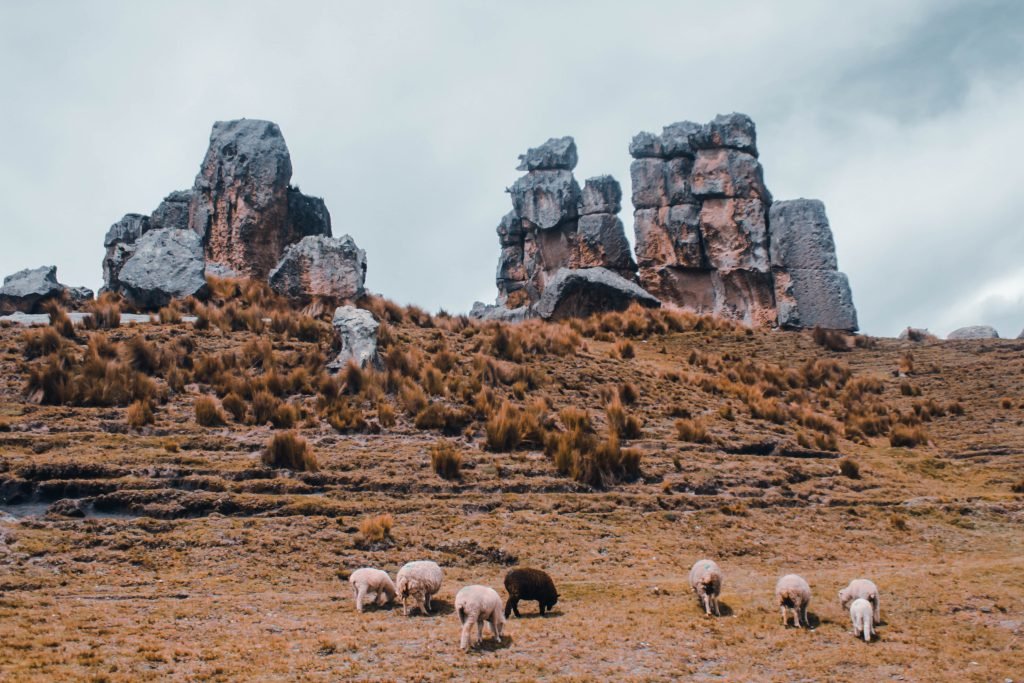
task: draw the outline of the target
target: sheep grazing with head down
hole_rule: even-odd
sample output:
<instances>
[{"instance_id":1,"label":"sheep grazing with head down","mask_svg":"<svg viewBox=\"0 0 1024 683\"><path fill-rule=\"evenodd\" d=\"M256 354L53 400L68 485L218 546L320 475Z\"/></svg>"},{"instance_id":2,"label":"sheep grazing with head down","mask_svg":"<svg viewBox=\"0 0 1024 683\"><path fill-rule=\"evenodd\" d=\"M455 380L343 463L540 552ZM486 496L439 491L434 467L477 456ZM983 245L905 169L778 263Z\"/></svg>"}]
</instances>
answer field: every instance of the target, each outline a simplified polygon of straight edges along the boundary
<instances>
[{"instance_id":1,"label":"sheep grazing with head down","mask_svg":"<svg viewBox=\"0 0 1024 683\"><path fill-rule=\"evenodd\" d=\"M775 596L777 604L780 608L782 617L783 625L788 625L788 612L792 610L796 627L809 627L807 616L807 610L811 597L811 590L806 580L796 574L789 574L779 579L775 589Z\"/></svg>"},{"instance_id":2,"label":"sheep grazing with head down","mask_svg":"<svg viewBox=\"0 0 1024 683\"><path fill-rule=\"evenodd\" d=\"M850 604L857 599L863 599L872 604L873 610L873 624L877 625L881 623L880 615L879 596L879 592L877 587L872 581L865 579L856 579L851 581L847 587L839 591L839 599L843 609L849 608Z\"/></svg>"},{"instance_id":3,"label":"sheep grazing with head down","mask_svg":"<svg viewBox=\"0 0 1024 683\"><path fill-rule=\"evenodd\" d=\"M874 620L874 612L871 602L863 598L857 598L852 603L850 607L850 616L854 634L859 637L862 636L865 642L870 642L875 633L873 624Z\"/></svg>"},{"instance_id":4,"label":"sheep grazing with head down","mask_svg":"<svg viewBox=\"0 0 1024 683\"><path fill-rule=\"evenodd\" d=\"M396 597L396 587L386 572L375 568L360 568L351 573L348 580L353 587L356 611L364 612L364 604L376 604L382 606L391 602Z\"/></svg>"},{"instance_id":5,"label":"sheep grazing with head down","mask_svg":"<svg viewBox=\"0 0 1024 683\"><path fill-rule=\"evenodd\" d=\"M504 584L509 596L505 604L504 613L506 619L513 612L517 618L521 616L518 607L518 602L522 600L538 602L540 615L544 616L545 610L549 612L557 603L559 595L551 578L545 571L533 568L517 568L508 572L505 577Z\"/></svg>"},{"instance_id":6,"label":"sheep grazing with head down","mask_svg":"<svg viewBox=\"0 0 1024 683\"><path fill-rule=\"evenodd\" d=\"M720 568L714 561L703 559L694 564L689 575L689 582L697 597L704 608L707 615L721 616L718 600L723 580L723 576Z\"/></svg>"},{"instance_id":7,"label":"sheep grazing with head down","mask_svg":"<svg viewBox=\"0 0 1024 683\"><path fill-rule=\"evenodd\" d=\"M404 616L409 616L409 600L414 599L413 608L421 606L424 614L429 614L431 610L431 599L440 589L443 579L443 573L440 567L433 561L415 561L404 564L396 576L396 587L398 596L402 599Z\"/></svg>"},{"instance_id":8,"label":"sheep grazing with head down","mask_svg":"<svg viewBox=\"0 0 1024 683\"><path fill-rule=\"evenodd\" d=\"M483 623L488 623L494 639L500 644L505 620L502 611L502 602L499 594L492 588L480 585L471 585L463 588L458 592L455 598L455 610L462 625L460 647L464 650L468 650L472 645L482 643L483 635ZM476 637L474 641L472 632L474 624L476 628Z\"/></svg>"}]
</instances>

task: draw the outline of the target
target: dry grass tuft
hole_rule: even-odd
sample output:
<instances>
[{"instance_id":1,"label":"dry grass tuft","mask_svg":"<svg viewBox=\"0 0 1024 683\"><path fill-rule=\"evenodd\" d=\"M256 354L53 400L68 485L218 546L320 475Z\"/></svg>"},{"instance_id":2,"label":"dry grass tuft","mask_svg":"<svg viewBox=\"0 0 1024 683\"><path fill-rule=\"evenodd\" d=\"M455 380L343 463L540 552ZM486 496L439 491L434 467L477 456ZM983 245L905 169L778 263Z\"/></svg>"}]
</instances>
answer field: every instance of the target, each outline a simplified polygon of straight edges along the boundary
<instances>
[{"instance_id":1,"label":"dry grass tuft","mask_svg":"<svg viewBox=\"0 0 1024 683\"><path fill-rule=\"evenodd\" d=\"M922 426L909 426L900 424L893 426L889 436L890 444L894 447L914 448L920 445L926 445L928 442L928 436Z\"/></svg>"},{"instance_id":2,"label":"dry grass tuft","mask_svg":"<svg viewBox=\"0 0 1024 683\"><path fill-rule=\"evenodd\" d=\"M132 403L128 408L126 414L127 423L134 428L140 428L146 425L152 424L155 420L152 408L150 401L140 400Z\"/></svg>"},{"instance_id":3,"label":"dry grass tuft","mask_svg":"<svg viewBox=\"0 0 1024 683\"><path fill-rule=\"evenodd\" d=\"M682 441L694 443L711 443L712 439L703 420L688 418L683 419L677 419L674 424L678 439Z\"/></svg>"},{"instance_id":4,"label":"dry grass tuft","mask_svg":"<svg viewBox=\"0 0 1024 683\"><path fill-rule=\"evenodd\" d=\"M461 474L462 455L451 441L441 440L434 443L430 449L431 466L437 475L446 480L452 480L460 478Z\"/></svg>"},{"instance_id":5,"label":"dry grass tuft","mask_svg":"<svg viewBox=\"0 0 1024 683\"><path fill-rule=\"evenodd\" d=\"M288 469L296 471L316 472L319 468L315 455L305 440L294 432L289 431L274 434L262 454L262 463L266 466L277 469Z\"/></svg>"},{"instance_id":6,"label":"dry grass tuft","mask_svg":"<svg viewBox=\"0 0 1024 683\"><path fill-rule=\"evenodd\" d=\"M841 331L826 329L819 327L815 327L812 333L812 337L815 343L820 346L829 350L837 352L847 352L851 350L849 338L846 334Z\"/></svg>"},{"instance_id":7,"label":"dry grass tuft","mask_svg":"<svg viewBox=\"0 0 1024 683\"><path fill-rule=\"evenodd\" d=\"M226 421L215 399L209 396L200 396L195 400L194 409L196 423L202 426L209 427L219 427L224 425Z\"/></svg>"},{"instance_id":8,"label":"dry grass tuft","mask_svg":"<svg viewBox=\"0 0 1024 683\"><path fill-rule=\"evenodd\" d=\"M845 458L839 461L839 469L841 474L846 477L852 479L860 479L861 475L859 465L853 460L849 458Z\"/></svg>"},{"instance_id":9,"label":"dry grass tuft","mask_svg":"<svg viewBox=\"0 0 1024 683\"><path fill-rule=\"evenodd\" d=\"M394 524L394 517L389 513L365 517L359 524L359 534L362 545L369 545L382 543L386 540L392 540L392 531Z\"/></svg>"}]
</instances>

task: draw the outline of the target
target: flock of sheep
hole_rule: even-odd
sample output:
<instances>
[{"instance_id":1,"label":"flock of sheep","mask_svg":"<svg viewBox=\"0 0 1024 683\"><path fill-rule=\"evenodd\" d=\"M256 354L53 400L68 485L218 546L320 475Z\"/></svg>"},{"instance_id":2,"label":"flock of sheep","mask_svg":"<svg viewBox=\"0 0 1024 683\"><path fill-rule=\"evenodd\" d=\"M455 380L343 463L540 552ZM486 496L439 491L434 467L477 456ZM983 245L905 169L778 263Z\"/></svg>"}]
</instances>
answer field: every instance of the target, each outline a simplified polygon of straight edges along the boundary
<instances>
[{"instance_id":1,"label":"flock of sheep","mask_svg":"<svg viewBox=\"0 0 1024 683\"><path fill-rule=\"evenodd\" d=\"M551 577L542 570L531 568L516 568L507 573L504 584L509 596L503 605L500 595L491 587L480 585L468 585L457 592L455 599L455 611L461 622L460 648L466 650L482 641L484 623L488 624L494 639L500 644L505 621L513 611L519 618L519 600L538 601L541 616L557 603L558 595ZM404 565L397 574L394 583L385 571L373 568L361 568L351 573L349 581L353 588L356 611L362 612L365 604L387 605L397 597L401 598L405 617L418 606L425 614L430 614L432 597L439 592L444 576L441 567L433 561L413 561ZM838 593L842 608L849 609L854 635L870 642L880 621L879 594L876 584L866 579L856 579ZM781 577L775 586L775 600L781 611L783 625L788 625L791 611L795 627L808 627L807 611L811 598L810 586L805 579L794 573ZM723 573L713 560L703 559L694 564L689 575L689 583L707 615L720 616L719 599L723 582ZM477 634L473 638L473 625Z\"/></svg>"}]
</instances>

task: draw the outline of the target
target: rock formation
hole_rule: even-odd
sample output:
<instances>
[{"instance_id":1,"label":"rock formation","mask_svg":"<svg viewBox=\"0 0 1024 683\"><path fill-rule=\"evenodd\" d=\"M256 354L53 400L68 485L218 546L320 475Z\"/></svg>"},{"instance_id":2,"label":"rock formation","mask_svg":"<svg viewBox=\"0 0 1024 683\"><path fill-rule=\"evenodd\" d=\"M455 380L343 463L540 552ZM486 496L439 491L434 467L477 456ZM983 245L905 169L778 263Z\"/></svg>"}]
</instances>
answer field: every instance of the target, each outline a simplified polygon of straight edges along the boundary
<instances>
[{"instance_id":1,"label":"rock formation","mask_svg":"<svg viewBox=\"0 0 1024 683\"><path fill-rule=\"evenodd\" d=\"M43 266L33 269L25 269L5 277L0 292L0 316L17 312L32 314L42 313L45 304L52 300L60 300L63 304L74 308L93 298L93 291L83 287L69 287L58 282L56 276L57 266Z\"/></svg>"},{"instance_id":2,"label":"rock formation","mask_svg":"<svg viewBox=\"0 0 1024 683\"><path fill-rule=\"evenodd\" d=\"M540 300L532 308L541 319L558 320L575 317L585 317L597 312L613 310L624 310L635 302L647 307L660 307L660 301L636 284L605 268L596 267L577 269L562 268L548 281Z\"/></svg>"},{"instance_id":3,"label":"rock formation","mask_svg":"<svg viewBox=\"0 0 1024 683\"><path fill-rule=\"evenodd\" d=\"M636 268L621 222L616 215L621 207L621 187L611 176L603 176L587 180L582 191L571 172L578 161L574 139L567 137L549 139L545 144L520 156L519 170L528 171L509 189L514 209L502 218L497 230L502 250L497 271L498 305L511 309L529 305L539 301L548 281L562 268L606 268L628 279L634 279Z\"/></svg>"},{"instance_id":4,"label":"rock formation","mask_svg":"<svg viewBox=\"0 0 1024 683\"><path fill-rule=\"evenodd\" d=\"M202 243L198 235L190 231L171 228L165 228L146 232L130 246L130 253L118 272L118 289L132 305L147 309L157 308L167 305L172 299L203 295L207 287Z\"/></svg>"},{"instance_id":5,"label":"rock formation","mask_svg":"<svg viewBox=\"0 0 1024 683\"><path fill-rule=\"evenodd\" d=\"M822 203L810 199L773 203L758 159L755 125L745 114L727 114L703 125L685 121L666 126L660 136L642 131L630 143L635 245L641 285L662 300L703 313L711 313L757 326L814 327L855 330L858 326L846 277L837 271L834 246Z\"/></svg>"},{"instance_id":6,"label":"rock formation","mask_svg":"<svg viewBox=\"0 0 1024 683\"><path fill-rule=\"evenodd\" d=\"M340 306L335 311L332 322L340 349L339 355L328 365L329 369L336 372L345 366L352 359L361 367L378 364L377 339L379 323L369 311L351 306Z\"/></svg>"},{"instance_id":7,"label":"rock formation","mask_svg":"<svg viewBox=\"0 0 1024 683\"><path fill-rule=\"evenodd\" d=\"M298 303L309 303L314 299L335 301L353 300L363 295L366 270L366 252L358 248L350 236L346 235L340 238L309 236L286 248L282 259L270 273L268 281L274 291Z\"/></svg>"},{"instance_id":8,"label":"rock formation","mask_svg":"<svg viewBox=\"0 0 1024 683\"><path fill-rule=\"evenodd\" d=\"M1000 337L996 329L987 325L976 325L958 328L947 335L947 340L965 340L988 339L999 339Z\"/></svg>"}]
</instances>

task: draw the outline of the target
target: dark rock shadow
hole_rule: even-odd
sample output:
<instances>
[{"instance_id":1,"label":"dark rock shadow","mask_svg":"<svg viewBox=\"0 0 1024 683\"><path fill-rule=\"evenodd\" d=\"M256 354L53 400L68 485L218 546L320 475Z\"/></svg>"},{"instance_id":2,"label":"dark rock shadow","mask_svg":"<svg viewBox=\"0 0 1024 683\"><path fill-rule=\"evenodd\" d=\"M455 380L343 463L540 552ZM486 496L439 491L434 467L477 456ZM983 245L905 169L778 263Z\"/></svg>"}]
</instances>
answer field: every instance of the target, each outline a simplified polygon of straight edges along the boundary
<instances>
[{"instance_id":1,"label":"dark rock shadow","mask_svg":"<svg viewBox=\"0 0 1024 683\"><path fill-rule=\"evenodd\" d=\"M563 612L560 610L552 612L548 612L542 615L537 611L525 612L520 609L521 617L517 617L513 614L511 614L506 621L511 622L522 619L534 619L541 618L539 619L557 618L562 616Z\"/></svg>"},{"instance_id":2,"label":"dark rock shadow","mask_svg":"<svg viewBox=\"0 0 1024 683\"><path fill-rule=\"evenodd\" d=\"M494 652L510 648L513 643L513 638L507 634L503 634L502 638L500 643L491 637L485 632L484 639L473 648L478 652Z\"/></svg>"}]
</instances>

